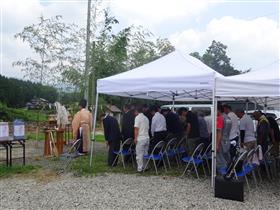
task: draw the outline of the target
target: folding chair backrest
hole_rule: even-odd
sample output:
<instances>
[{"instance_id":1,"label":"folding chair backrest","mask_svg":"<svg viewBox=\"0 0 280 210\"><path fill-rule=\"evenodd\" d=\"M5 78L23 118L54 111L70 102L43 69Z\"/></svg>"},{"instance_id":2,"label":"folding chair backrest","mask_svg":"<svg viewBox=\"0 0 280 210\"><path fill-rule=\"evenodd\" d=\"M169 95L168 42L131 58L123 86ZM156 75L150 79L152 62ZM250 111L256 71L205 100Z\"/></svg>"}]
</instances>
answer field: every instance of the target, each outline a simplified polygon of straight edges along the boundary
<instances>
[{"instance_id":1,"label":"folding chair backrest","mask_svg":"<svg viewBox=\"0 0 280 210\"><path fill-rule=\"evenodd\" d=\"M204 147L204 143L200 143L195 149L192 155L192 157L197 157L201 158L202 156L203 149Z\"/></svg>"},{"instance_id":2,"label":"folding chair backrest","mask_svg":"<svg viewBox=\"0 0 280 210\"><path fill-rule=\"evenodd\" d=\"M123 143L122 143L120 147L121 149L126 145L131 145L133 143L133 139L131 138L126 139Z\"/></svg>"},{"instance_id":3,"label":"folding chair backrest","mask_svg":"<svg viewBox=\"0 0 280 210\"><path fill-rule=\"evenodd\" d=\"M68 151L69 155L70 153L74 153L78 151L78 150L81 145L81 143L82 139L77 139L69 149Z\"/></svg>"},{"instance_id":4,"label":"folding chair backrest","mask_svg":"<svg viewBox=\"0 0 280 210\"><path fill-rule=\"evenodd\" d=\"M273 147L271 144L269 147L268 145L268 148L264 155L264 158L267 159L270 157L270 154Z\"/></svg>"},{"instance_id":5,"label":"folding chair backrest","mask_svg":"<svg viewBox=\"0 0 280 210\"><path fill-rule=\"evenodd\" d=\"M204 156L208 154L210 151L211 153L212 143L210 143L205 150L205 151L203 155Z\"/></svg>"},{"instance_id":6,"label":"folding chair backrest","mask_svg":"<svg viewBox=\"0 0 280 210\"><path fill-rule=\"evenodd\" d=\"M174 149L174 148L176 145L176 140L178 139L174 138L171 138L173 139L170 139L166 145L165 149L167 150Z\"/></svg>"},{"instance_id":7,"label":"folding chair backrest","mask_svg":"<svg viewBox=\"0 0 280 210\"><path fill-rule=\"evenodd\" d=\"M174 135L169 133L168 133L164 140L165 141L167 142L174 137Z\"/></svg>"},{"instance_id":8,"label":"folding chair backrest","mask_svg":"<svg viewBox=\"0 0 280 210\"><path fill-rule=\"evenodd\" d=\"M233 169L234 171L237 165L238 165L240 161L242 161L246 160L248 152L246 151L242 153L241 154L237 159L233 167Z\"/></svg>"},{"instance_id":9,"label":"folding chair backrest","mask_svg":"<svg viewBox=\"0 0 280 210\"><path fill-rule=\"evenodd\" d=\"M262 149L261 145L258 145L255 149L256 154L258 152L259 152L260 149Z\"/></svg>"},{"instance_id":10,"label":"folding chair backrest","mask_svg":"<svg viewBox=\"0 0 280 210\"><path fill-rule=\"evenodd\" d=\"M255 153L255 149L250 150L247 154L246 161L246 163L247 163L251 164L253 159L253 157Z\"/></svg>"},{"instance_id":11,"label":"folding chair backrest","mask_svg":"<svg viewBox=\"0 0 280 210\"><path fill-rule=\"evenodd\" d=\"M159 150L159 152L157 153L161 154L164 148L165 144L165 142L163 141L161 141L157 143L154 147L151 154L154 154L155 150Z\"/></svg>"},{"instance_id":12,"label":"folding chair backrest","mask_svg":"<svg viewBox=\"0 0 280 210\"><path fill-rule=\"evenodd\" d=\"M179 141L175 147L177 149L181 147L184 142L186 142L186 137L182 137L180 141Z\"/></svg>"}]
</instances>

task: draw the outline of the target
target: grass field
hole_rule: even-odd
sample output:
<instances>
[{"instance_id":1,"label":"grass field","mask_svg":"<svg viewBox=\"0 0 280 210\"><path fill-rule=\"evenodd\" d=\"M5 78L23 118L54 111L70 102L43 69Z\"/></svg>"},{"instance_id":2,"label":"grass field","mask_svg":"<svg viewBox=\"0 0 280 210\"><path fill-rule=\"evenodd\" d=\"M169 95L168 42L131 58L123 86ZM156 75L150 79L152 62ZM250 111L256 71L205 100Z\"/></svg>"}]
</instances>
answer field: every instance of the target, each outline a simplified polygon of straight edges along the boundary
<instances>
[{"instance_id":1,"label":"grass field","mask_svg":"<svg viewBox=\"0 0 280 210\"><path fill-rule=\"evenodd\" d=\"M6 177L17 174L25 174L36 173L38 169L38 167L37 166L29 165L21 166L23 165L13 165L12 167L8 167L5 165L1 165L0 163L0 177Z\"/></svg>"},{"instance_id":2,"label":"grass field","mask_svg":"<svg viewBox=\"0 0 280 210\"><path fill-rule=\"evenodd\" d=\"M136 170L137 169L132 166L132 163L130 163L126 164L126 168L124 169L120 160L119 161L118 165L115 167L109 167L107 164L107 153L103 152L99 152L93 156L93 163L91 168L89 165L89 161L90 161L89 157L80 157L74 160L71 165L70 169L75 173L78 175L89 176L103 175L106 173L116 173L133 174L137 174ZM159 171L159 175L164 176L174 176L178 177L183 173L182 169L179 169L174 165L171 170L165 171L163 167L159 168L158 173ZM152 164L150 166L150 170L146 171L145 173L141 173L141 175L145 176L156 175L155 171Z\"/></svg>"}]
</instances>

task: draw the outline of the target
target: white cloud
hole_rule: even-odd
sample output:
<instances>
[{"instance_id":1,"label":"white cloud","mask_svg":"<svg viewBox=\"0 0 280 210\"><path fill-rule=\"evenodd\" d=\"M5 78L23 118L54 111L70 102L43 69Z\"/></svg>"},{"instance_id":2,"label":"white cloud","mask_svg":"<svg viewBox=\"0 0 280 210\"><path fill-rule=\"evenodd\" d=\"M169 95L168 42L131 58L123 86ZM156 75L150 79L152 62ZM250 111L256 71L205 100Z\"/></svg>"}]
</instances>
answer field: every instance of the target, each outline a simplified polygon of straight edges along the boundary
<instances>
[{"instance_id":1,"label":"white cloud","mask_svg":"<svg viewBox=\"0 0 280 210\"><path fill-rule=\"evenodd\" d=\"M3 24L1 33L2 37L2 62L1 66L2 68L0 73L7 76L12 77L23 78L23 73L17 68L12 66L13 61L22 60L28 57L34 57L34 55L27 44L22 42L22 41L14 38L14 34L22 31L25 26L35 23L38 23L40 17L42 14L45 18L57 15L62 15L64 20L69 23L75 22L75 23L85 27L86 23L86 1L78 2L57 2L59 1L50 2L45 5L40 4L40 0L10 0L6 1L0 1L0 6L2 13L2 22Z\"/></svg>"},{"instance_id":2,"label":"white cloud","mask_svg":"<svg viewBox=\"0 0 280 210\"><path fill-rule=\"evenodd\" d=\"M213 40L219 41L228 46L227 52L236 68L244 69L252 67L259 67L267 64L279 59L279 40L280 34L278 24L276 21L265 17L248 20L237 19L229 16L218 19L214 19L206 26L205 30L201 31L190 29L170 35L171 42L178 48L180 48L190 53L196 51L203 53Z\"/></svg>"},{"instance_id":3,"label":"white cloud","mask_svg":"<svg viewBox=\"0 0 280 210\"><path fill-rule=\"evenodd\" d=\"M187 18L199 14L205 10L210 3L206 0L197 0L193 1L187 0L112 0L111 5L112 9L118 16L122 17L127 20L130 24L136 24L147 25L152 27L155 24L161 23L166 20L174 19L179 18Z\"/></svg>"}]
</instances>

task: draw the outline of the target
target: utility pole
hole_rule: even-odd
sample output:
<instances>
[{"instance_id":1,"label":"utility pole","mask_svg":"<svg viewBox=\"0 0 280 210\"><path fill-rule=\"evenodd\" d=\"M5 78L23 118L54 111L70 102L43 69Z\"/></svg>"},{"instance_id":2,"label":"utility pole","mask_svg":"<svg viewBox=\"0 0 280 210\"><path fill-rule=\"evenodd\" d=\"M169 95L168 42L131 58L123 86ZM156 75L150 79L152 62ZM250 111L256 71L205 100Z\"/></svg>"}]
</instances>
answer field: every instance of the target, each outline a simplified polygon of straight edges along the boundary
<instances>
[{"instance_id":1,"label":"utility pole","mask_svg":"<svg viewBox=\"0 0 280 210\"><path fill-rule=\"evenodd\" d=\"M90 34L91 10L91 0L88 0L87 22L86 39L86 58L85 63L84 80L84 97L88 102L88 95L89 79L89 75L90 69L89 71L90 65Z\"/></svg>"}]
</instances>

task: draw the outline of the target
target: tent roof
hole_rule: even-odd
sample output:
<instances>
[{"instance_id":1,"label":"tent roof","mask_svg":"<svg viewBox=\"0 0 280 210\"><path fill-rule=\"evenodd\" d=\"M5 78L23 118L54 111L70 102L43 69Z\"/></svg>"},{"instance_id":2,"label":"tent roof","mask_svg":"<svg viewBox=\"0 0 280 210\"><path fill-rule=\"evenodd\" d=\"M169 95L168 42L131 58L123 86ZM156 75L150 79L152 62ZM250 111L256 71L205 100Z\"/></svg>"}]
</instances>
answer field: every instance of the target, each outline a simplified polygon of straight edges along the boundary
<instances>
[{"instance_id":1,"label":"tent roof","mask_svg":"<svg viewBox=\"0 0 280 210\"><path fill-rule=\"evenodd\" d=\"M223 97L223 96L227 97L231 96L238 97L280 97L280 78L279 65L279 61L274 63L257 70L253 71L243 74L229 77L217 78L217 90L216 95Z\"/></svg>"},{"instance_id":2,"label":"tent roof","mask_svg":"<svg viewBox=\"0 0 280 210\"><path fill-rule=\"evenodd\" d=\"M169 101L174 97L176 101L195 100L207 100L212 98L212 91L215 77L223 77L223 76L204 64L199 60L189 55L186 55L177 50L154 61L129 71L105 78L97 80L97 92L100 93L120 96Z\"/></svg>"},{"instance_id":3,"label":"tent roof","mask_svg":"<svg viewBox=\"0 0 280 210\"><path fill-rule=\"evenodd\" d=\"M217 87L216 91L216 95L222 97L235 97L235 99L239 99L241 97L245 97L252 101L263 105L267 104L269 106L273 106L280 109L280 81L279 60L258 70L254 70L244 74L229 77L217 78L216 83Z\"/></svg>"}]
</instances>

